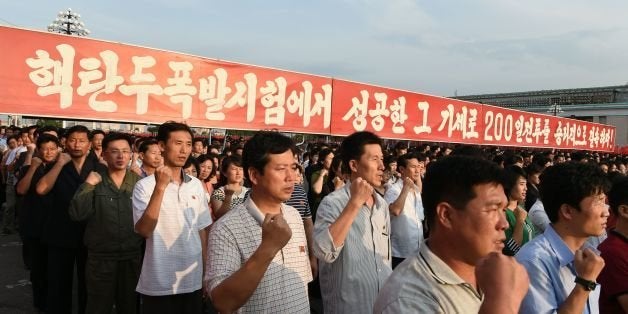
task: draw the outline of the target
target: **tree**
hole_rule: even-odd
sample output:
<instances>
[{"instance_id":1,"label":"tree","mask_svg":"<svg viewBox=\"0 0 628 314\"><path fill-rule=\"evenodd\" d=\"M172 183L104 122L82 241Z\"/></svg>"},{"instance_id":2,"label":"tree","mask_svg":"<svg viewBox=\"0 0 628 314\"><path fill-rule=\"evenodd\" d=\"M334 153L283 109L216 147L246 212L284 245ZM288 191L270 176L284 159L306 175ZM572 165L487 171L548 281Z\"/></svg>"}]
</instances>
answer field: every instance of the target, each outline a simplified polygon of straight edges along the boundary
<instances>
[{"instance_id":1,"label":"tree","mask_svg":"<svg viewBox=\"0 0 628 314\"><path fill-rule=\"evenodd\" d=\"M47 119L45 118L41 118L37 120L36 124L38 127L49 126L53 126L57 128L62 128L63 124L61 120Z\"/></svg>"}]
</instances>

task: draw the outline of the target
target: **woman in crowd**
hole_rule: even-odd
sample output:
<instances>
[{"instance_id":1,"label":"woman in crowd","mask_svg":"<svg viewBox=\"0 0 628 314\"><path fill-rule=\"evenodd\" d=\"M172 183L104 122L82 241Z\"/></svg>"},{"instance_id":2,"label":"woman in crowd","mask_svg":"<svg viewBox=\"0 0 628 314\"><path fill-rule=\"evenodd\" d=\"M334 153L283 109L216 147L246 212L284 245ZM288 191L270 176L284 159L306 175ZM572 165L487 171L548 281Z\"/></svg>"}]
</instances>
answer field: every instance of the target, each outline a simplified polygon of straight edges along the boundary
<instances>
[{"instance_id":1,"label":"woman in crowd","mask_svg":"<svg viewBox=\"0 0 628 314\"><path fill-rule=\"evenodd\" d=\"M505 209L506 217L510 226L506 231L505 247L503 253L510 256L514 256L524 244L531 240L535 233L534 228L527 216L526 210L521 206L525 200L527 189L526 182L527 184L526 175L522 168L516 165L506 166L504 173L504 188L508 201L507 207Z\"/></svg>"},{"instance_id":2,"label":"woman in crowd","mask_svg":"<svg viewBox=\"0 0 628 314\"><path fill-rule=\"evenodd\" d=\"M242 165L240 157L235 155L225 157L222 161L220 169L221 175L218 184L220 187L214 190L211 196L211 207L216 219L218 219L228 212L231 209L238 205L243 203L248 193L248 188L244 187L243 184L244 178Z\"/></svg>"},{"instance_id":3,"label":"woman in crowd","mask_svg":"<svg viewBox=\"0 0 628 314\"><path fill-rule=\"evenodd\" d=\"M186 161L183 168L184 171L187 175L198 178L198 175L200 171L200 167L198 162L195 158L190 155Z\"/></svg>"},{"instance_id":4,"label":"woman in crowd","mask_svg":"<svg viewBox=\"0 0 628 314\"><path fill-rule=\"evenodd\" d=\"M342 188L345 184L347 180L347 175L343 173L342 168L342 160L339 155L338 155L333 158L331 165L331 173L329 177L329 184L330 192Z\"/></svg>"},{"instance_id":5,"label":"woman in crowd","mask_svg":"<svg viewBox=\"0 0 628 314\"><path fill-rule=\"evenodd\" d=\"M199 164L199 169L200 169L198 178L203 183L203 187L207 195L207 199L209 200L212 193L214 189L214 184L217 183L215 174L216 170L212 157L206 154L205 154L198 157L197 160Z\"/></svg>"}]
</instances>

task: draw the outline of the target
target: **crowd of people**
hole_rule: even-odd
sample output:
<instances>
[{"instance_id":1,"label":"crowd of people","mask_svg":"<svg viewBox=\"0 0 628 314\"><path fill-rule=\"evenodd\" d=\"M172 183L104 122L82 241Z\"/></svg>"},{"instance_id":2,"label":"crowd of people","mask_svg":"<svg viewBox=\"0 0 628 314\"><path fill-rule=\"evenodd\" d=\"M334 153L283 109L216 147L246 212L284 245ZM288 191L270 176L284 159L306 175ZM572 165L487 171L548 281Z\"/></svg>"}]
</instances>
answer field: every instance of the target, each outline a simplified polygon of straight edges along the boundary
<instances>
[{"instance_id":1,"label":"crowd of people","mask_svg":"<svg viewBox=\"0 0 628 314\"><path fill-rule=\"evenodd\" d=\"M371 132L356 132L335 143L318 142L297 146L292 139L275 131L260 131L244 141L218 143L199 137L185 124L170 121L160 125L155 137L135 137L128 134L92 130L80 125L63 130L51 126L3 127L0 142L2 177L2 234L19 233L23 243L23 262L30 271L35 309L47 313L111 313L114 306L116 313L323 313L628 313L628 185L626 156L603 153L513 149L400 141L387 143Z\"/></svg>"}]
</instances>

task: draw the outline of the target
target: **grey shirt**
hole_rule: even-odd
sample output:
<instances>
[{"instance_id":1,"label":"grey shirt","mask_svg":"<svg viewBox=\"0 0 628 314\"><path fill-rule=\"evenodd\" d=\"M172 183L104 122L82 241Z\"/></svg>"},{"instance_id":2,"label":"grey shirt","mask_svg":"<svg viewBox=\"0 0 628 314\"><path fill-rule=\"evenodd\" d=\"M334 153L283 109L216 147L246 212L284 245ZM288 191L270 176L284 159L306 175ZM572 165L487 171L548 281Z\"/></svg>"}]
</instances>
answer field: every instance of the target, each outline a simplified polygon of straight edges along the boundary
<instances>
[{"instance_id":1,"label":"grey shirt","mask_svg":"<svg viewBox=\"0 0 628 314\"><path fill-rule=\"evenodd\" d=\"M375 304L373 313L478 313L484 297L470 285L460 278L450 267L431 251L424 241L416 256L407 259L397 267L386 283Z\"/></svg>"},{"instance_id":2,"label":"grey shirt","mask_svg":"<svg viewBox=\"0 0 628 314\"><path fill-rule=\"evenodd\" d=\"M375 300L385 281L392 272L391 266L390 235L390 220L388 206L382 197L375 193L373 195L375 201L371 210L364 204L355 218L343 245L336 247L329 231L329 226L336 221L349 201L351 184L349 183L342 188L331 193L322 200L318 208L314 231L314 253L319 259L319 275L325 313L371 313Z\"/></svg>"}]
</instances>

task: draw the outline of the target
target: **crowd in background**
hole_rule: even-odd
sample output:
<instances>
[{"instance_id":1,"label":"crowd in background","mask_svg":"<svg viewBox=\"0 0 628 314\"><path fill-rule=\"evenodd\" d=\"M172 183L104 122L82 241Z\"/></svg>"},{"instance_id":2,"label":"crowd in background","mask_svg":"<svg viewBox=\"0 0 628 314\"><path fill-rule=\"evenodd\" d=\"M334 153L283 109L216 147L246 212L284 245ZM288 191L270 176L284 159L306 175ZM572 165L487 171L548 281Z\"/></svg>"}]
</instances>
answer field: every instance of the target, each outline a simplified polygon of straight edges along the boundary
<instances>
[{"instance_id":1,"label":"crowd in background","mask_svg":"<svg viewBox=\"0 0 628 314\"><path fill-rule=\"evenodd\" d=\"M369 132L359 132L337 142L309 142L296 146L289 138L274 132L257 132L252 138L209 142L181 123L164 123L155 137L138 137L77 126L63 130L52 127L1 127L0 146L2 173L2 234L19 233L23 243L23 260L31 275L34 307L45 313L71 313L73 301L80 313L110 313L114 303L117 313L198 313L206 311L349 313L427 311L454 311L462 305L477 309L502 295L483 285L493 276L480 273L486 266L460 271L444 243L489 234L478 228L491 217L477 224L442 207L443 202L462 210L477 197L476 187L492 182L500 186L498 240L503 257L486 258L494 248L467 255L491 266L508 265L510 271L519 275L522 264L529 274L512 279L512 283L530 282L518 300L504 299L527 313L561 307L564 302L584 302L584 313L597 312L598 302L603 311L628 310L626 301L628 276L627 261L610 262L626 256L615 251L626 247L626 235L613 229L628 213L625 184L628 156L597 152L488 147L404 141L383 141ZM584 230L568 239L585 239L588 250L571 252L572 276L586 283L608 281L610 292L597 288L598 297L571 295L573 284L567 289L552 281L564 275L548 262L533 260L538 251L566 240L561 229L579 219ZM436 263L444 271L432 274L437 277L452 269L471 287L471 301L447 297L460 292L442 291L438 306L421 301L416 309L408 299L413 289L439 291L440 287L413 287L408 278L423 282L415 273L428 273ZM573 219L564 203L577 207L583 199L600 194L600 202L611 206L602 233L586 226L586 217ZM572 186L576 198L551 204L549 192L567 197ZM610 274L602 272L600 250ZM78 295L72 300L75 269ZM549 272L546 277L530 275L530 271ZM587 169L560 165L587 164ZM556 188L542 187L544 178ZM434 297L418 293L417 299ZM464 271L479 274L463 277ZM564 252L552 251L560 259Z\"/></svg>"}]
</instances>

